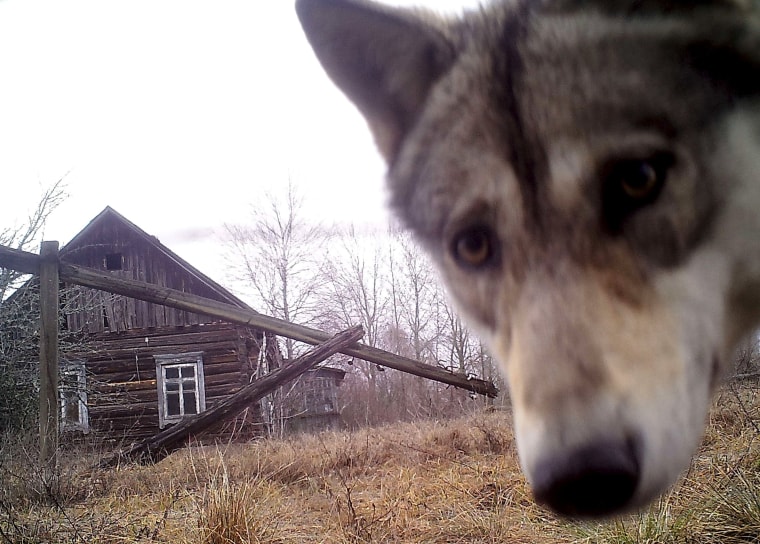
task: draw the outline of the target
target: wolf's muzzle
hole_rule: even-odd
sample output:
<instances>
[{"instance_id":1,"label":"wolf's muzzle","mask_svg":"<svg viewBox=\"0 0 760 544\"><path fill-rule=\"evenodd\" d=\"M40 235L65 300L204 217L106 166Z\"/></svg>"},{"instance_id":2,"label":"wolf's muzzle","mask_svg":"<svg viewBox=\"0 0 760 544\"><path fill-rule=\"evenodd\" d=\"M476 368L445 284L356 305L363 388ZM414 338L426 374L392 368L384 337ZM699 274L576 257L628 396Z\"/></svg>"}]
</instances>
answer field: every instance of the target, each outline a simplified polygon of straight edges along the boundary
<instances>
[{"instance_id":1,"label":"wolf's muzzle","mask_svg":"<svg viewBox=\"0 0 760 544\"><path fill-rule=\"evenodd\" d=\"M632 440L601 441L584 446L568 454L556 454L540 461L536 466L533 488L536 500L562 515L573 517L596 517L612 514L626 507L637 489L640 475L640 465L634 444Z\"/></svg>"}]
</instances>

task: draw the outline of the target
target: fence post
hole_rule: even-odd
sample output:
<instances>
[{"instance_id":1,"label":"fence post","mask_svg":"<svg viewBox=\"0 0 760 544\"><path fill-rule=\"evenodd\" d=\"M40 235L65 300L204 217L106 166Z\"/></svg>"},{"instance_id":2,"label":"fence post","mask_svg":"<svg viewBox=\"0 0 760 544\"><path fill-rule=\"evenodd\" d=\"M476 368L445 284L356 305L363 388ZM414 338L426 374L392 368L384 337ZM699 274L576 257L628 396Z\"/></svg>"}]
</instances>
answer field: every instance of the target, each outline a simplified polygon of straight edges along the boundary
<instances>
[{"instance_id":1,"label":"fence post","mask_svg":"<svg viewBox=\"0 0 760 544\"><path fill-rule=\"evenodd\" d=\"M39 422L40 426L40 462L43 467L54 469L57 465L59 413L58 372L59 362L58 358L59 276L58 260L59 244L55 241L43 241L40 250L40 359Z\"/></svg>"}]
</instances>

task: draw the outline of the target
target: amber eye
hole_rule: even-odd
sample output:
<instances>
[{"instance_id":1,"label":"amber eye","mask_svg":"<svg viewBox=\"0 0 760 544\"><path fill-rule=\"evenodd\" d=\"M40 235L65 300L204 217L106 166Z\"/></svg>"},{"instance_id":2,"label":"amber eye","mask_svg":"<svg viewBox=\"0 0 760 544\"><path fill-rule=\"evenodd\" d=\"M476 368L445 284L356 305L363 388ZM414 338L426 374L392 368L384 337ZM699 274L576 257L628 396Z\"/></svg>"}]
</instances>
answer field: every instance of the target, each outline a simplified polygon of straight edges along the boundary
<instances>
[{"instance_id":1,"label":"amber eye","mask_svg":"<svg viewBox=\"0 0 760 544\"><path fill-rule=\"evenodd\" d=\"M616 193L618 199L627 200L633 205L640 205L654 200L658 195L666 179L668 170L673 165L673 156L668 153L658 153L647 159L630 159L616 161L607 167L606 180L607 190L614 199Z\"/></svg>"},{"instance_id":2,"label":"amber eye","mask_svg":"<svg viewBox=\"0 0 760 544\"><path fill-rule=\"evenodd\" d=\"M493 232L488 227L482 226L474 226L463 230L454 237L452 245L452 252L456 261L461 265L473 268L481 267L492 262L495 254L495 245Z\"/></svg>"},{"instance_id":3,"label":"amber eye","mask_svg":"<svg viewBox=\"0 0 760 544\"><path fill-rule=\"evenodd\" d=\"M650 155L643 159L621 159L612 161L603 168L601 173L603 181L602 192L602 220L609 231L615 233L620 231L628 217L641 208L654 202L658 199L667 180L668 174L675 162L675 156L667 150Z\"/></svg>"},{"instance_id":4,"label":"amber eye","mask_svg":"<svg viewBox=\"0 0 760 544\"><path fill-rule=\"evenodd\" d=\"M625 195L633 199L638 200L646 199L649 196L657 189L664 177L660 175L653 164L647 161L629 161L631 162L619 166L618 177L618 181L620 188Z\"/></svg>"}]
</instances>

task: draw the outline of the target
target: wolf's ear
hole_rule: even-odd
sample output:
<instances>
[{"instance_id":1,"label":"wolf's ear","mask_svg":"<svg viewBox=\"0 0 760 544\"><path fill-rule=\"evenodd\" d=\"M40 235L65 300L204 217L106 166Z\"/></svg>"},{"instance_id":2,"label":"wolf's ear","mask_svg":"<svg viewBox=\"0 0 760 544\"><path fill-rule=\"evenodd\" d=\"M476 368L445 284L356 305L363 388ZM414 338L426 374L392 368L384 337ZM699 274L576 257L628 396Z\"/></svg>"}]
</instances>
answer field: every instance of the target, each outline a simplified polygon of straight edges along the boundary
<instances>
[{"instance_id":1,"label":"wolf's ear","mask_svg":"<svg viewBox=\"0 0 760 544\"><path fill-rule=\"evenodd\" d=\"M450 65L454 57L454 48L440 30L411 11L381 6L358 0L298 0L296 4L297 13L308 39L324 69L337 86L352 100L367 120L379 149L388 162L393 160L404 137L413 124L422 107L432 85Z\"/></svg>"}]
</instances>

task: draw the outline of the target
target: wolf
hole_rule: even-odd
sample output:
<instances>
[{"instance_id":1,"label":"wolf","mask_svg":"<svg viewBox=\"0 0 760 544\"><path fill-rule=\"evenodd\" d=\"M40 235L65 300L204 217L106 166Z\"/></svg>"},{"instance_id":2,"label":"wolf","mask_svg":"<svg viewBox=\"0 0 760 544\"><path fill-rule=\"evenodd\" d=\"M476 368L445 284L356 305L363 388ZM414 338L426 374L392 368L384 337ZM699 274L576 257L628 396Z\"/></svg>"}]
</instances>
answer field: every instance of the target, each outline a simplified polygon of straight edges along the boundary
<instances>
[{"instance_id":1,"label":"wolf","mask_svg":"<svg viewBox=\"0 0 760 544\"><path fill-rule=\"evenodd\" d=\"M513 407L515 433L521 465L537 501L568 517L601 517L640 507L668 488L688 465L702 435L712 392L730 366L735 345L760 322L760 8L755 1L705 0L501 0L454 17L360 0L298 0L295 7L306 35L325 71L362 113L387 164L390 205L431 256L459 309L489 346L505 374Z\"/></svg>"}]
</instances>

